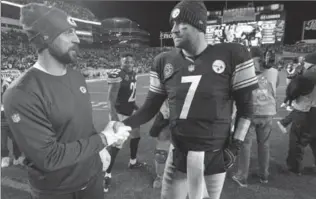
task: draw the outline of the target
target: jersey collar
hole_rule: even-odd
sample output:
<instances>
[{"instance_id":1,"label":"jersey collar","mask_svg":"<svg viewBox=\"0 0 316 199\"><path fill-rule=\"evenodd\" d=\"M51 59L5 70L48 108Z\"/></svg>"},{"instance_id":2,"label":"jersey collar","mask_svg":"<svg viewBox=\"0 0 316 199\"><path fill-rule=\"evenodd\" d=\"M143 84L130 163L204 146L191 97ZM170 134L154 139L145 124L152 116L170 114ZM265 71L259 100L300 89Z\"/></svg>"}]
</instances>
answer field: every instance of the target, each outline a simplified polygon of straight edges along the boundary
<instances>
[{"instance_id":1,"label":"jersey collar","mask_svg":"<svg viewBox=\"0 0 316 199\"><path fill-rule=\"evenodd\" d=\"M208 49L209 49L213 46L209 45L199 54L197 55L190 57L192 56L188 56L184 54L183 50L180 50L180 54L182 55L184 59L186 59L191 62L194 63L195 61L196 60L208 51Z\"/></svg>"}]
</instances>

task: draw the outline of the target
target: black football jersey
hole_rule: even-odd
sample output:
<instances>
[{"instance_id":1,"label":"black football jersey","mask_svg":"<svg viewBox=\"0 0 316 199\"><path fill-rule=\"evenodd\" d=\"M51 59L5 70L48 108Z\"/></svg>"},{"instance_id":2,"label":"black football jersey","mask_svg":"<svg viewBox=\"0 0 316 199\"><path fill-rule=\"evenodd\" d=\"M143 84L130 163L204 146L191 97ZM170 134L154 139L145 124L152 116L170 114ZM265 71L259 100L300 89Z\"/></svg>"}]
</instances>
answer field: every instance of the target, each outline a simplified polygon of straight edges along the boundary
<instances>
[{"instance_id":1,"label":"black football jersey","mask_svg":"<svg viewBox=\"0 0 316 199\"><path fill-rule=\"evenodd\" d=\"M108 72L108 80L107 78L108 83L120 83L120 87L115 105L116 111L121 114L130 116L133 112L135 107L136 93L136 74L133 70L133 72L127 72L121 69L113 69Z\"/></svg>"},{"instance_id":2,"label":"black football jersey","mask_svg":"<svg viewBox=\"0 0 316 199\"><path fill-rule=\"evenodd\" d=\"M223 145L226 141L230 132L230 128L234 93L240 91L244 92L251 91L256 88L258 81L255 72L253 61L249 52L246 47L238 44L226 43L212 46L208 46L201 54L194 58L187 57L178 49L158 55L150 72L150 91L165 95L168 99L170 112L170 124L172 131L172 138L174 143L179 147L188 150L209 150L213 148L213 145Z\"/></svg>"}]
</instances>

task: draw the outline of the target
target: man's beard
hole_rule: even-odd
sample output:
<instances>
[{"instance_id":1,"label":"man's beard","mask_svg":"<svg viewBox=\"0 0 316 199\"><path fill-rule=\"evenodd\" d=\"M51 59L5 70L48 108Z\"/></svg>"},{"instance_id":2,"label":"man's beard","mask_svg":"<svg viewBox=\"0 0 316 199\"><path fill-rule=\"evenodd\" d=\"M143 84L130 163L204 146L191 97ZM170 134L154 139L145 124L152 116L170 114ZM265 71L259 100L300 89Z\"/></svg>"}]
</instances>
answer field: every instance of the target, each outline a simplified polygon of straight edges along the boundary
<instances>
[{"instance_id":1,"label":"man's beard","mask_svg":"<svg viewBox=\"0 0 316 199\"><path fill-rule=\"evenodd\" d=\"M57 50L53 47L49 47L48 49L51 55L57 60L61 63L65 64L69 64L75 62L75 59L72 58L70 54L70 53L72 50L78 52L78 46L75 45L75 46L69 49L66 53L62 54L57 51L59 50ZM77 56L76 54L75 56Z\"/></svg>"}]
</instances>

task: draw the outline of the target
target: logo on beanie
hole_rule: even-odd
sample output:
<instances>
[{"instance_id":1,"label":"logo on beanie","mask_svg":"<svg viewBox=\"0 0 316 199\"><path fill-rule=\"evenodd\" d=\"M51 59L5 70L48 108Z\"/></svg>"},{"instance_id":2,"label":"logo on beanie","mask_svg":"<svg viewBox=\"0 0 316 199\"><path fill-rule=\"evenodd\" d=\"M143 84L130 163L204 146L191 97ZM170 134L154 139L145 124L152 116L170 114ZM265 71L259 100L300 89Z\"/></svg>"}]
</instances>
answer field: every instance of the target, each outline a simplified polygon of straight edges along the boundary
<instances>
[{"instance_id":1,"label":"logo on beanie","mask_svg":"<svg viewBox=\"0 0 316 199\"><path fill-rule=\"evenodd\" d=\"M43 35L43 38L45 41L49 39L49 36L47 35Z\"/></svg>"},{"instance_id":2,"label":"logo on beanie","mask_svg":"<svg viewBox=\"0 0 316 199\"><path fill-rule=\"evenodd\" d=\"M167 79L168 78L173 74L174 70L173 66L172 65L168 63L168 64L165 65L164 70L164 78Z\"/></svg>"},{"instance_id":3,"label":"logo on beanie","mask_svg":"<svg viewBox=\"0 0 316 199\"><path fill-rule=\"evenodd\" d=\"M180 13L180 9L178 8L177 8L173 10L171 16L173 17L171 18L175 18L178 17Z\"/></svg>"},{"instance_id":4,"label":"logo on beanie","mask_svg":"<svg viewBox=\"0 0 316 199\"><path fill-rule=\"evenodd\" d=\"M85 87L83 86L81 86L80 89L81 92L85 94L87 91Z\"/></svg>"},{"instance_id":5,"label":"logo on beanie","mask_svg":"<svg viewBox=\"0 0 316 199\"><path fill-rule=\"evenodd\" d=\"M69 16L67 18L67 22L71 25L75 27L77 27L77 25L73 18Z\"/></svg>"},{"instance_id":6,"label":"logo on beanie","mask_svg":"<svg viewBox=\"0 0 316 199\"><path fill-rule=\"evenodd\" d=\"M214 72L218 74L223 73L226 67L225 63L223 61L219 60L215 60L212 65L212 70L213 68Z\"/></svg>"}]
</instances>

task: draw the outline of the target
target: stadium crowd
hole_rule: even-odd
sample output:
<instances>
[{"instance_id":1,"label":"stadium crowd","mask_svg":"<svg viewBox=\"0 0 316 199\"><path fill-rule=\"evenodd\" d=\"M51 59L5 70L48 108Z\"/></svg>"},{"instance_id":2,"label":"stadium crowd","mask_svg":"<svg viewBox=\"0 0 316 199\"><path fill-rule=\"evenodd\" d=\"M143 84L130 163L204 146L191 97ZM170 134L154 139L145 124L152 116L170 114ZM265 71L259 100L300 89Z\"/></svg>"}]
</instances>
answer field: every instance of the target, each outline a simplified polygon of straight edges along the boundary
<instances>
[{"instance_id":1,"label":"stadium crowd","mask_svg":"<svg viewBox=\"0 0 316 199\"><path fill-rule=\"evenodd\" d=\"M129 51L134 51L136 58L136 64L138 67L137 71L140 73L145 73L149 71L153 58L161 52L169 49L168 47L162 48L132 48L124 46L122 47L117 47L93 48L82 48L79 55L79 66L74 64L72 66L79 70L89 67L94 69L101 68L107 69L117 67L119 63L119 58L120 52ZM12 30L8 32L2 31L1 37L2 41L1 49L2 53L1 60L3 70L4 69L18 69L23 71L32 65L35 61L37 57L35 49L27 43L26 35L22 33L17 31Z\"/></svg>"},{"instance_id":2,"label":"stadium crowd","mask_svg":"<svg viewBox=\"0 0 316 199\"><path fill-rule=\"evenodd\" d=\"M120 47L120 46L113 47L109 46L110 47L94 48L82 48L79 57L79 67L77 64L75 68L80 70L88 67L96 69L100 68L107 69L117 67L119 63L119 56L120 52L133 51L135 55L136 64L138 67L137 71L140 73L145 73L149 71L153 58L161 52L170 49L169 47L160 48L160 47L153 48L147 47L132 48L124 46ZM18 31L11 30L7 32L3 31L1 33L1 39L2 43L1 47L2 55L1 57L2 69L18 69L23 71L32 65L37 58L35 49L30 45L28 43L26 35ZM279 45L270 45L268 46L263 46L261 50L264 52L267 48L272 49L277 53L281 53L285 51L296 53L308 53L316 51L316 45L287 45L283 46ZM282 62L282 65L287 65Z\"/></svg>"}]
</instances>

